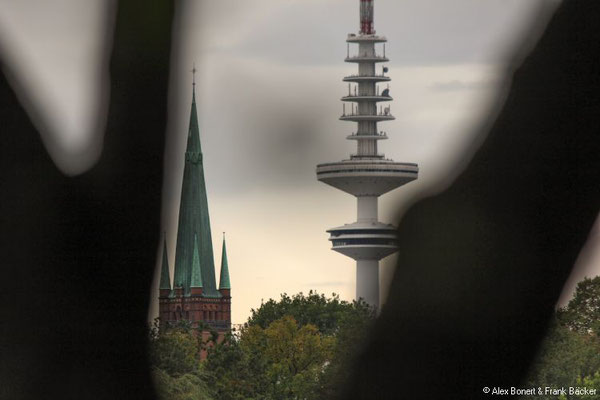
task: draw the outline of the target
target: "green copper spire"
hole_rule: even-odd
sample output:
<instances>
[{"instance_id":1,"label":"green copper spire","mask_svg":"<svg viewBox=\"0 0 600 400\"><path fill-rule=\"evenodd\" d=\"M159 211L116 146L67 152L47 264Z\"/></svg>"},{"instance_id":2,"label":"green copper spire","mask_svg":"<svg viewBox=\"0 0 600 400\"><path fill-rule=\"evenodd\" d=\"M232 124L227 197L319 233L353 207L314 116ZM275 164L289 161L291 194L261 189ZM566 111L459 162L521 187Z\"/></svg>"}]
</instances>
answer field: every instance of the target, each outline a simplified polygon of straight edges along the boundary
<instances>
[{"instance_id":1,"label":"green copper spire","mask_svg":"<svg viewBox=\"0 0 600 400\"><path fill-rule=\"evenodd\" d=\"M202 279L200 262L200 258L197 244L198 240L196 233L194 236L194 248L192 265L191 280L190 288L202 288L203 286Z\"/></svg>"},{"instance_id":2,"label":"green copper spire","mask_svg":"<svg viewBox=\"0 0 600 400\"><path fill-rule=\"evenodd\" d=\"M160 284L159 289L171 289L170 275L168 262L168 258L166 240L165 236L163 247L162 264L161 271Z\"/></svg>"},{"instance_id":3,"label":"green copper spire","mask_svg":"<svg viewBox=\"0 0 600 400\"><path fill-rule=\"evenodd\" d=\"M197 245L200 269L200 275L203 285L203 296L210 297L221 297L216 287L212 242L206 188L204 176L203 161L199 132L195 96L193 92L185 158L185 161L180 204L175 264L174 285L184 287L184 293L189 293L192 279L194 250Z\"/></svg>"},{"instance_id":4,"label":"green copper spire","mask_svg":"<svg viewBox=\"0 0 600 400\"><path fill-rule=\"evenodd\" d=\"M219 289L231 289L229 273L228 268L227 254L226 249L225 235L223 235L222 255L221 262L220 281L219 285Z\"/></svg>"}]
</instances>

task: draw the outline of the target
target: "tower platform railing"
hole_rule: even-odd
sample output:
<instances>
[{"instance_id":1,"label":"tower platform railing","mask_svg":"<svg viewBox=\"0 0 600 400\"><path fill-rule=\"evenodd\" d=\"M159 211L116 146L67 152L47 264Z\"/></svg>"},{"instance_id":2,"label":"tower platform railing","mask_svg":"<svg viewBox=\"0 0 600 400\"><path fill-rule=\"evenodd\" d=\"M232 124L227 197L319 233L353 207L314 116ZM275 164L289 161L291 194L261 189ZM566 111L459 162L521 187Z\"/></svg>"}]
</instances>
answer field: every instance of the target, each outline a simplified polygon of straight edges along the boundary
<instances>
[{"instance_id":1,"label":"tower platform railing","mask_svg":"<svg viewBox=\"0 0 600 400\"><path fill-rule=\"evenodd\" d=\"M351 94L349 95L344 96L340 99L343 101L373 101L377 102L386 101L391 101L394 99L390 96L380 95L365 95L355 94Z\"/></svg>"},{"instance_id":2,"label":"tower platform railing","mask_svg":"<svg viewBox=\"0 0 600 400\"><path fill-rule=\"evenodd\" d=\"M345 58L346 63L347 62L386 62L390 60L385 56L381 55L374 54L376 55L372 55L362 54L364 55L359 55L349 56Z\"/></svg>"}]
</instances>

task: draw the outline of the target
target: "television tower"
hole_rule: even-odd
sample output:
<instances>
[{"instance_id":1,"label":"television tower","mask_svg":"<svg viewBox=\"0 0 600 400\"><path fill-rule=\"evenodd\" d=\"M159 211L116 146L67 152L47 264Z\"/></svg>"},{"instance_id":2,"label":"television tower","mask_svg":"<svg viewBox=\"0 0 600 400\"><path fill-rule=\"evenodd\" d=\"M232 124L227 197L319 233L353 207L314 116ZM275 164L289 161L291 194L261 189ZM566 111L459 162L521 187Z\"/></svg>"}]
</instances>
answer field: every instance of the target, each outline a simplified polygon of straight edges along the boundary
<instances>
[{"instance_id":1,"label":"television tower","mask_svg":"<svg viewBox=\"0 0 600 400\"><path fill-rule=\"evenodd\" d=\"M389 85L381 93L379 84L392 80L386 74L388 68L381 66L380 73L376 71L376 64L389 61L385 54L386 37L376 35L373 23L373 0L360 0L360 30L358 34L349 34L347 38L348 53L345 62L358 63L358 73L343 78L343 82L348 82L348 94L340 99L344 102L350 102L350 106L347 112L345 103L341 120L357 122L357 130L346 138L357 142L357 151L347 159L338 162L319 164L316 171L318 180L357 197L357 221L328 230L332 244L332 249L356 260L356 299L361 298L372 306L379 307L379 260L398 251L396 226L378 221L378 197L418 178L418 164L395 162L378 153L377 147L378 141L388 138L385 132L379 131L376 123L395 119L391 114L389 106L378 106L378 102L388 102L393 99L389 94ZM358 54L350 56L350 44L358 44ZM378 44L382 44L379 54L376 50Z\"/></svg>"}]
</instances>

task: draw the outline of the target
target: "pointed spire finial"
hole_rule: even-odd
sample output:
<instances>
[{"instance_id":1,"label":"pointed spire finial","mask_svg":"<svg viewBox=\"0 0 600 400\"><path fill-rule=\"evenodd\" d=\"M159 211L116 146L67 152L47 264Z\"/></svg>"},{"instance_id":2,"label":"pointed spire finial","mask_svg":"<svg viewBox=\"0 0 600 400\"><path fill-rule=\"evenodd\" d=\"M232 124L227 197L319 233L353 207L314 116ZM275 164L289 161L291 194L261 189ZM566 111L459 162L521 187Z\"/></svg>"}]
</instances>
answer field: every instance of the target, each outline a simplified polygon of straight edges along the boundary
<instances>
[{"instance_id":1,"label":"pointed spire finial","mask_svg":"<svg viewBox=\"0 0 600 400\"><path fill-rule=\"evenodd\" d=\"M195 74L197 70L195 66L195 62L193 65L193 69L191 70L193 77L193 86L195 87L196 82L195 81Z\"/></svg>"},{"instance_id":2,"label":"pointed spire finial","mask_svg":"<svg viewBox=\"0 0 600 400\"><path fill-rule=\"evenodd\" d=\"M195 74L197 70L195 66L195 63L193 63L193 69L191 70L192 74L193 82L193 95L192 102L195 103L195 84L196 86L195 78Z\"/></svg>"},{"instance_id":3,"label":"pointed spire finial","mask_svg":"<svg viewBox=\"0 0 600 400\"><path fill-rule=\"evenodd\" d=\"M225 238L225 232L223 232L222 258L221 259L221 268L220 275L219 290L230 290L231 288L228 266L226 247Z\"/></svg>"}]
</instances>

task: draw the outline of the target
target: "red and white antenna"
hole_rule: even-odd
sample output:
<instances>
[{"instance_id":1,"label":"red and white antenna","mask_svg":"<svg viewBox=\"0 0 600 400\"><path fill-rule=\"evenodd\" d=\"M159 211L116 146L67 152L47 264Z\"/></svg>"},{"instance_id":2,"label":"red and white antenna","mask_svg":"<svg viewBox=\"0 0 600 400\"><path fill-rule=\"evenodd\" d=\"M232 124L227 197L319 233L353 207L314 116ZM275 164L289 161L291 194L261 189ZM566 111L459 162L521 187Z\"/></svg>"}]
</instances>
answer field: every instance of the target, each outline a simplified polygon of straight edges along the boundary
<instances>
[{"instance_id":1,"label":"red and white antenna","mask_svg":"<svg viewBox=\"0 0 600 400\"><path fill-rule=\"evenodd\" d=\"M373 23L374 15L374 0L360 0L360 34L374 34L375 32Z\"/></svg>"}]
</instances>

